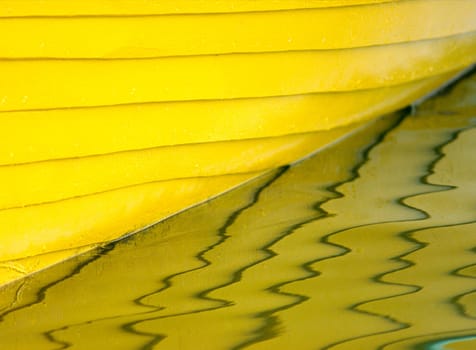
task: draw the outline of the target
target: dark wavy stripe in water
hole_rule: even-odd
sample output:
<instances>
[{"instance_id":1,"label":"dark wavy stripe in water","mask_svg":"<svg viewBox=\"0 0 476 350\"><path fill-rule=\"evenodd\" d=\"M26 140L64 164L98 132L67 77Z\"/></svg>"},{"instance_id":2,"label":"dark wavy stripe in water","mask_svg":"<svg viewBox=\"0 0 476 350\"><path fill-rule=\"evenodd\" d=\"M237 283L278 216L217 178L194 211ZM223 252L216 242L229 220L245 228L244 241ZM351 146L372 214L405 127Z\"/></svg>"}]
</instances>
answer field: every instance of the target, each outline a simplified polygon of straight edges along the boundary
<instances>
[{"instance_id":1,"label":"dark wavy stripe in water","mask_svg":"<svg viewBox=\"0 0 476 350\"><path fill-rule=\"evenodd\" d=\"M285 286L292 283L318 277L320 272L313 269L312 265L317 262L338 257L347 254L350 250L349 248L328 242L328 239L339 232L329 234L322 238L322 242L328 244L332 245L341 249L341 253L328 257L316 259L305 263L300 266L308 275L303 277L282 282L269 287L268 292L294 297L295 301L289 304L270 310L265 311L254 316L263 319L264 324L262 328L256 330L256 334L253 338L246 341L233 347L233 349L242 349L257 343L272 338L279 333L274 329L279 323L277 313L291 308L304 302L310 298L309 296L298 294L287 293L281 290ZM270 242L265 246L260 249L267 254L267 257L245 268L246 269L250 268L267 260L271 259L277 255L271 247L289 235L293 234L296 230L317 220L328 218L331 214L321 207L328 202L344 196L337 188L344 184L352 182L359 178L359 169L369 161L369 154L373 148L380 144L385 138L385 136L400 124L409 110L407 110L391 127L376 137L377 138L361 151L361 159L351 170L348 178L328 186L325 190L329 192L331 196L319 202L313 203L313 208L316 212L316 216L306 221L294 225Z\"/></svg>"},{"instance_id":2,"label":"dark wavy stripe in water","mask_svg":"<svg viewBox=\"0 0 476 350\"><path fill-rule=\"evenodd\" d=\"M410 323L403 322L390 316L371 312L363 310L361 307L371 303L390 299L401 296L419 292L424 286L418 285L390 282L384 280L385 277L396 272L411 268L415 265L411 260L405 259L407 255L424 248L428 245L423 243L412 237L412 233L420 229L401 232L399 236L413 245L413 249L401 255L394 257L389 257L389 259L398 262L402 266L393 270L384 272L373 277L372 280L377 283L388 284L412 288L408 292L380 298L370 299L350 306L350 310L374 316L385 318L399 326L397 329L369 334L351 338L330 344L323 349L330 349L336 346L359 339L387 333L397 332L402 329L411 327ZM445 142L434 147L435 159L427 165L425 174L421 179L421 183L432 187L431 191L415 194L418 195L427 194L439 191L451 190L455 186L442 185L438 185L428 182L428 177L434 173L435 165L444 157L443 148L455 141L458 135L463 130L456 130L450 134ZM406 199L414 197L415 193L395 200L400 205L416 211L420 213L422 217L414 221L425 221L432 216L424 210L410 205L406 203ZM329 238L344 231L344 230L329 234ZM352 250L347 247L342 247L348 254ZM370 225L379 225L385 222L378 222ZM407 219L401 222L409 222Z\"/></svg>"},{"instance_id":3,"label":"dark wavy stripe in water","mask_svg":"<svg viewBox=\"0 0 476 350\"><path fill-rule=\"evenodd\" d=\"M227 233L228 228L233 225L236 219L241 213L255 205L259 201L260 195L264 190L273 184L273 182L285 173L288 167L283 167L268 181L263 185L257 189L252 198L250 203L231 214L227 219L225 225L217 232L218 241L212 245L207 247L195 257L203 264L199 267L179 272L169 276L163 280L164 287L152 292L137 298L134 302L140 305L144 305L142 300L152 295L156 295L172 287L174 278L189 273L204 269L213 264L205 256L210 251L216 249L226 241L230 237ZM213 291L240 281L241 272L237 271L232 277L229 283L205 290L197 295L196 297L200 299L213 301L220 304L215 307L206 309L196 310L190 312L174 314L163 316L158 316L124 324L122 327L123 330L131 333L153 337L155 338L140 349L145 350L151 349L161 341L166 336L159 334L153 334L141 332L134 329L135 325L142 322L164 318L180 316L190 314L210 311L225 307L231 306L233 302L229 300L218 299L209 297L209 294Z\"/></svg>"}]
</instances>

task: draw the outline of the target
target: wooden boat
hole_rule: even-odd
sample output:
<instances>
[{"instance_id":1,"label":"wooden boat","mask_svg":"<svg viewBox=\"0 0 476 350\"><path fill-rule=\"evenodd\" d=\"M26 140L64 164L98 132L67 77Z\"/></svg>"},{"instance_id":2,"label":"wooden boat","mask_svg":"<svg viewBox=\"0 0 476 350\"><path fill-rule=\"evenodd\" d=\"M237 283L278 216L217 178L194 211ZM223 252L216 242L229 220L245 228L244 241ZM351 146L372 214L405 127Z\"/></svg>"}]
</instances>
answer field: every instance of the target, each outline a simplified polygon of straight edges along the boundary
<instances>
[{"instance_id":1,"label":"wooden boat","mask_svg":"<svg viewBox=\"0 0 476 350\"><path fill-rule=\"evenodd\" d=\"M146 1L118 0L24 1L0 0L0 29L4 35L0 43L0 248L0 283L7 282L70 256L141 229L175 213L230 189L271 169L291 163L348 134L370 119L406 106L442 85L476 60L476 2L472 0L276 0L250 1L152 0Z\"/></svg>"}]
</instances>

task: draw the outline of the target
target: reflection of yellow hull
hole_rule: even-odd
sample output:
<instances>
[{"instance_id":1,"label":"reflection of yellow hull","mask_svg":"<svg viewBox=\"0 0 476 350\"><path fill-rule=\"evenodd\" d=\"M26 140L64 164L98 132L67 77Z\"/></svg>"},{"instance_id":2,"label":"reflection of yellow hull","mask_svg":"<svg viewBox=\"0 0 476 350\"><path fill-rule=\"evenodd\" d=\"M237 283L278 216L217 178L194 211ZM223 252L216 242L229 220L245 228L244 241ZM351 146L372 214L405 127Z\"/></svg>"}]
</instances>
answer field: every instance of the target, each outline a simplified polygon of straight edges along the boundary
<instances>
[{"instance_id":1,"label":"reflection of yellow hull","mask_svg":"<svg viewBox=\"0 0 476 350\"><path fill-rule=\"evenodd\" d=\"M30 0L21 2L5 1L0 9L0 30L10 36L0 42L0 116L2 125L0 145L0 261L9 261L51 252L85 247L118 238L237 185L268 170L297 160L354 130L359 122L401 108L438 87L460 70L474 62L476 57L476 3L472 0L441 0L387 1L383 0L313 1L149 1L140 6L130 1L70 1L67 6L56 0L40 6ZM25 265L20 260L2 266L14 266L21 273ZM29 267L24 273L41 267L40 259ZM54 253L63 258L70 253Z\"/></svg>"}]
</instances>

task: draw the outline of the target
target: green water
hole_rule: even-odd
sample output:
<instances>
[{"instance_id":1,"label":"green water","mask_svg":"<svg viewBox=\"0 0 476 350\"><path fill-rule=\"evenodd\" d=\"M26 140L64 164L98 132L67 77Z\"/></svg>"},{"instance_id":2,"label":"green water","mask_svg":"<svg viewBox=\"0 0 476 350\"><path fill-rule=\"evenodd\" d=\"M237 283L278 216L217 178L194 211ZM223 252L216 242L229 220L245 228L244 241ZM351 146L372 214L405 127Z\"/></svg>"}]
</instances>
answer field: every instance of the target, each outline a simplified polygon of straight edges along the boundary
<instances>
[{"instance_id":1,"label":"green water","mask_svg":"<svg viewBox=\"0 0 476 350\"><path fill-rule=\"evenodd\" d=\"M175 216L131 237L59 264L0 289L0 349L362 349L476 349L476 337L476 75L472 75L428 101L411 113L405 112L371 123L356 133L292 167L279 169L220 197Z\"/></svg>"}]
</instances>

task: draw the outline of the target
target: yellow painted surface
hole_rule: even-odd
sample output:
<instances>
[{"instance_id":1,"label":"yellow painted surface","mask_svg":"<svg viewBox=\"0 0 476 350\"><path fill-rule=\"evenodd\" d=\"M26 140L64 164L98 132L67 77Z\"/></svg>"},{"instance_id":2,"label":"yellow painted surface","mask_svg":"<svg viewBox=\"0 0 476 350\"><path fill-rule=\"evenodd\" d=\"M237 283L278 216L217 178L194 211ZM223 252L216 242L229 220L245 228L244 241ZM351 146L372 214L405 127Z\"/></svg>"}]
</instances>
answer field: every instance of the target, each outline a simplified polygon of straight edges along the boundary
<instances>
[{"instance_id":1,"label":"yellow painted surface","mask_svg":"<svg viewBox=\"0 0 476 350\"><path fill-rule=\"evenodd\" d=\"M59 158L70 158L172 145L272 137L325 130L366 120L377 115L382 115L407 105L423 94L436 88L453 76L456 72L393 87L336 94L312 94L267 98L143 104L97 108L59 109L55 110L0 113L0 117L3 127L0 131L0 165L26 163Z\"/></svg>"},{"instance_id":2,"label":"yellow painted surface","mask_svg":"<svg viewBox=\"0 0 476 350\"><path fill-rule=\"evenodd\" d=\"M58 250L63 250L116 239L121 236L139 229L195 204L208 199L245 181L250 179L260 174L241 174L216 177L198 178L144 184L92 195L47 204L0 211L0 223L1 227L0 238L3 247L9 247L1 251L0 260L3 261L41 254Z\"/></svg>"},{"instance_id":3,"label":"yellow painted surface","mask_svg":"<svg viewBox=\"0 0 476 350\"><path fill-rule=\"evenodd\" d=\"M476 36L474 32L447 38L393 45L353 49L314 51L174 57L153 59L102 60L0 60L0 71L3 78L0 87L0 111L14 110L107 105L148 102L215 99L273 96L320 92L335 92L377 88L396 85L463 68L473 63L476 56Z\"/></svg>"},{"instance_id":4,"label":"yellow painted surface","mask_svg":"<svg viewBox=\"0 0 476 350\"><path fill-rule=\"evenodd\" d=\"M1 346L12 350L57 348L61 346L82 349L237 349L381 349L470 350L474 344L476 214L474 210L476 187L474 183L476 132L473 110L476 105L474 76L419 108L397 124L382 120L353 134L290 168L268 174L126 239L77 257L0 288Z\"/></svg>"},{"instance_id":5,"label":"yellow painted surface","mask_svg":"<svg viewBox=\"0 0 476 350\"><path fill-rule=\"evenodd\" d=\"M5 58L126 58L254 52L302 50L325 50L389 44L439 38L468 32L476 31L476 3L472 0L413 0L379 6L375 5L325 9L223 14L149 16L145 17L67 17L53 18L49 17L0 19L0 32L9 33L0 43L0 57ZM422 21L422 13L432 14Z\"/></svg>"},{"instance_id":6,"label":"yellow painted surface","mask_svg":"<svg viewBox=\"0 0 476 350\"><path fill-rule=\"evenodd\" d=\"M0 16L8 17L27 16L63 16L86 15L140 15L186 13L207 13L262 11L307 8L336 7L390 2L399 0L282 0L267 0L263 1L247 0L124 0L50 0L46 2L42 0L21 0L21 2L14 0L0 0Z\"/></svg>"},{"instance_id":7,"label":"yellow painted surface","mask_svg":"<svg viewBox=\"0 0 476 350\"><path fill-rule=\"evenodd\" d=\"M147 150L110 154L101 156L49 161L2 167L0 169L0 181L1 185L0 210L40 204L109 191L146 183L178 179L201 178L231 174L248 173L264 171L288 164L309 154L318 148L323 147L357 128L354 126L345 128L337 128L330 131L286 136L273 138L215 143L210 143L158 148Z\"/></svg>"}]
</instances>

